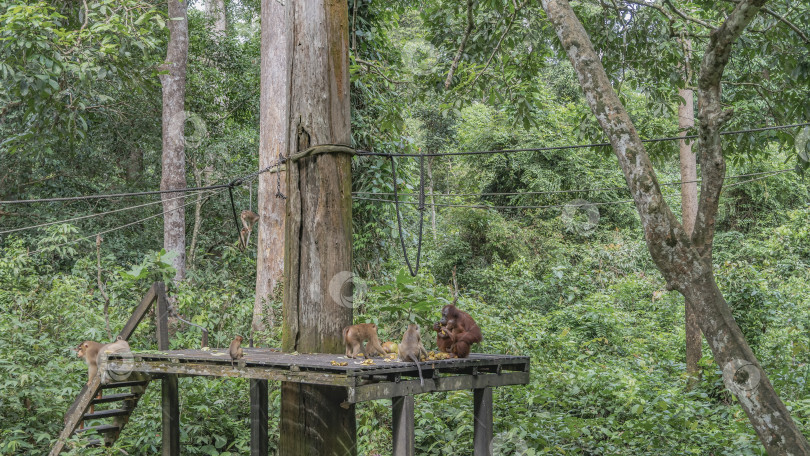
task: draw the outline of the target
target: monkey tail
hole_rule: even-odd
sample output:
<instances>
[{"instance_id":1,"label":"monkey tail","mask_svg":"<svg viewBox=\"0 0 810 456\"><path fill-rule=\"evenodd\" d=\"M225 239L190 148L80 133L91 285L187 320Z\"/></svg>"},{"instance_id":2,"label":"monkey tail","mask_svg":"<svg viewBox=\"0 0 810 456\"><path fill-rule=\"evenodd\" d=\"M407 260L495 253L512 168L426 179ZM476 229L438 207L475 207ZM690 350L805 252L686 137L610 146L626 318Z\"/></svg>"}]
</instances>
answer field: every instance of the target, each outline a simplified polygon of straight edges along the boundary
<instances>
[{"instance_id":1,"label":"monkey tail","mask_svg":"<svg viewBox=\"0 0 810 456\"><path fill-rule=\"evenodd\" d=\"M415 363L416 364L420 379L420 386L424 386L424 379L421 368L419 360L413 356L409 356Z\"/></svg>"}]
</instances>

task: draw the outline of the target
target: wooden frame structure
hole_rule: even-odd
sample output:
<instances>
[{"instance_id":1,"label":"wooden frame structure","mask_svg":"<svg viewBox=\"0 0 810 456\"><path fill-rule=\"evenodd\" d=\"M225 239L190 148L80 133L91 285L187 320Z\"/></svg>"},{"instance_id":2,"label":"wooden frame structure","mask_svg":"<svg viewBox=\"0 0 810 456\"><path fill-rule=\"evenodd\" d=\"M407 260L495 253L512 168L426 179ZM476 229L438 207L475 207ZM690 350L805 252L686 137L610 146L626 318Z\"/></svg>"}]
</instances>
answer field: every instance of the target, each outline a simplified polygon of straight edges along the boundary
<instances>
[{"instance_id":1,"label":"wooden frame structure","mask_svg":"<svg viewBox=\"0 0 810 456\"><path fill-rule=\"evenodd\" d=\"M95 426L105 431L104 443L112 443L117 437L150 381L161 380L162 409L162 456L176 456L180 454L180 416L178 378L184 376L250 378L250 398L251 456L264 456L268 455L268 380L347 388L347 400L342 406L373 400L390 399L392 403L394 456L411 456L415 455L414 438L414 395L459 390L473 390L474 426L474 456L491 456L490 446L493 435L493 387L529 384L529 357L472 353L469 358L428 361L421 363L425 381L421 384L415 364L374 358L372 364L363 364L363 359L350 359L334 354L298 354L282 353L277 349L244 348L245 357L233 365L226 349L169 350L168 321L169 310L164 284L159 282L151 287L137 307L119 335L128 340L154 303L159 352L134 352L131 359L124 359L114 354L109 355L108 368L115 372L130 371L130 377L125 380L101 386L98 376L84 386L65 416L65 426L51 451L50 456L57 456L83 420L93 418L105 412L87 413L92 404L107 402L121 398L125 405L113 425ZM96 396L103 388L132 388L131 393L119 393L102 398Z\"/></svg>"},{"instance_id":2,"label":"wooden frame structure","mask_svg":"<svg viewBox=\"0 0 810 456\"><path fill-rule=\"evenodd\" d=\"M84 420L109 417L114 417L114 424L93 427L104 432L104 444L110 444L116 439L127 422L131 412L137 405L138 399L144 392L150 380L150 376L135 373L126 381L102 385L99 377L91 378L82 389L65 415L65 425L49 455L56 456L62 451L69 438L75 433ZM125 340L129 339L153 305L157 304L155 314L159 349L169 349L168 322L169 309L164 283L156 282L150 288L118 335ZM94 404L111 402L121 400L123 404L122 408L112 411L93 412L91 408ZM113 394L102 398L101 391L108 388L130 388L130 392Z\"/></svg>"},{"instance_id":3,"label":"wooden frame structure","mask_svg":"<svg viewBox=\"0 0 810 456\"><path fill-rule=\"evenodd\" d=\"M245 357L232 366L226 349L200 350L183 350L143 353L134 353L134 362L129 360L127 366L135 374L164 379L163 400L163 456L179 455L180 412L176 378L182 376L236 377L250 378L251 456L267 456L268 380L305 383L348 388L346 405L372 400L390 399L392 403L394 456L414 456L414 395L418 394L459 390L473 390L474 416L474 456L490 456L493 427L492 387L529 384L529 357L483 354L471 354L469 358L429 361L422 363L425 380L424 387L420 383L415 364L375 359L373 365L361 364L362 360L354 360L331 354L286 354L273 349L244 348ZM347 362L346 366L333 365L332 361ZM117 368L113 360L110 368Z\"/></svg>"}]
</instances>

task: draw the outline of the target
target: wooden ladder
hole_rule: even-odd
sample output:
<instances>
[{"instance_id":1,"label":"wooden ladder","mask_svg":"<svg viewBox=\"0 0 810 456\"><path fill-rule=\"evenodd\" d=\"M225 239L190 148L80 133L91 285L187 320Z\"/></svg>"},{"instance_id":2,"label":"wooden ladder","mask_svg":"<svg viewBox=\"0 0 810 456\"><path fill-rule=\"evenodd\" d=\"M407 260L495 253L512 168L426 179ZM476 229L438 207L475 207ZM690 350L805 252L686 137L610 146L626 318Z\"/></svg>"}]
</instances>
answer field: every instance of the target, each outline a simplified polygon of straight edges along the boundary
<instances>
[{"instance_id":1,"label":"wooden ladder","mask_svg":"<svg viewBox=\"0 0 810 456\"><path fill-rule=\"evenodd\" d=\"M56 456L63 450L69 438L74 435L95 432L102 438L89 441L89 445L99 445L103 442L105 446L111 446L118 438L121 431L128 421L140 398L144 393L151 379L147 376L134 374L127 381L110 383L102 385L97 375L89 385L85 385L68 411L65 417L65 425L50 453L51 456ZM112 418L112 423L102 424L79 428L86 420L98 420ZM96 404L108 403L119 402L121 407L102 410L93 410ZM104 390L128 388L128 391L110 394L102 396Z\"/></svg>"},{"instance_id":2,"label":"wooden ladder","mask_svg":"<svg viewBox=\"0 0 810 456\"><path fill-rule=\"evenodd\" d=\"M108 447L117 439L151 380L148 375L132 373L126 380L101 384L99 374L84 386L65 416L65 425L49 455L56 456L62 451L72 435L96 432L101 439L90 440L90 445L99 445L103 442ZM168 306L165 290L165 285L161 282L156 282L148 291L119 334L124 340L128 340L148 311L153 303L157 302L156 316L158 345L161 350L168 350ZM86 420L98 420L113 418L112 424L101 424L79 428ZM95 404L105 404L119 401L121 407L95 411ZM103 397L102 391L127 388L129 391L118 391Z\"/></svg>"}]
</instances>

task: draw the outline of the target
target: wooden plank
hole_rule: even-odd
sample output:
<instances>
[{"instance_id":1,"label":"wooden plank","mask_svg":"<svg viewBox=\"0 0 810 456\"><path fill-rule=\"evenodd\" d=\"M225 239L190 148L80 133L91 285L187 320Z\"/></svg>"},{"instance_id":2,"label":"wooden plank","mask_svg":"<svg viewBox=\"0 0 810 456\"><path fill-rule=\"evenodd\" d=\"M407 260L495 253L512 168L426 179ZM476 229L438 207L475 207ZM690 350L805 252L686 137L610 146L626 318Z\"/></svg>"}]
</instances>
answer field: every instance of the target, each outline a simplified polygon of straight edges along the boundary
<instances>
[{"instance_id":1,"label":"wooden plank","mask_svg":"<svg viewBox=\"0 0 810 456\"><path fill-rule=\"evenodd\" d=\"M88 409L92 400L96 395L100 385L100 381L99 376L95 376L91 381L89 385L86 385L79 394L65 417L65 426L60 434L49 455L54 456L58 455L64 448L67 441L81 422L84 414Z\"/></svg>"},{"instance_id":2,"label":"wooden plank","mask_svg":"<svg viewBox=\"0 0 810 456\"><path fill-rule=\"evenodd\" d=\"M268 456L268 381L259 379L250 379L250 401L251 441L250 446L251 456Z\"/></svg>"},{"instance_id":3,"label":"wooden plank","mask_svg":"<svg viewBox=\"0 0 810 456\"><path fill-rule=\"evenodd\" d=\"M493 436L493 400L492 387L474 389L474 456L491 456L491 444Z\"/></svg>"},{"instance_id":4,"label":"wooden plank","mask_svg":"<svg viewBox=\"0 0 810 456\"><path fill-rule=\"evenodd\" d=\"M373 358L374 365L363 365L361 359L346 359L345 357L332 354L297 354L283 353L273 349L244 348L245 355L244 362L247 366L272 366L280 368L290 368L294 366L298 368L343 374L349 376L364 377L397 373L406 373L417 376L416 364L394 361L386 361L381 358ZM446 372L471 373L474 367L480 372L494 373L501 371L529 371L529 357L474 354L469 358L430 361L422 363L423 370L434 370ZM162 353L134 352L135 358L145 360L170 360L175 359L180 362L193 361L222 364L230 364L230 359L227 355L227 349L216 348L209 350L173 350ZM337 366L332 364L333 361L347 362L348 366Z\"/></svg>"},{"instance_id":5,"label":"wooden plank","mask_svg":"<svg viewBox=\"0 0 810 456\"><path fill-rule=\"evenodd\" d=\"M157 306L155 314L156 319L158 350L169 350L168 318L169 311L168 306L168 302L165 290L165 284L158 282L155 284L157 299Z\"/></svg>"},{"instance_id":6,"label":"wooden plank","mask_svg":"<svg viewBox=\"0 0 810 456\"><path fill-rule=\"evenodd\" d=\"M157 283L155 283L150 288L127 322L124 326L119 335L126 340L128 340L134 332L140 322L148 311L156 297Z\"/></svg>"},{"instance_id":7,"label":"wooden plank","mask_svg":"<svg viewBox=\"0 0 810 456\"><path fill-rule=\"evenodd\" d=\"M393 450L393 456L415 456L414 425L414 396L410 395L406 396L392 397Z\"/></svg>"},{"instance_id":8,"label":"wooden plank","mask_svg":"<svg viewBox=\"0 0 810 456\"><path fill-rule=\"evenodd\" d=\"M115 417L129 414L129 411L125 409L109 409L105 410L99 410L92 413L88 413L84 414L84 420L98 419L103 418Z\"/></svg>"},{"instance_id":9,"label":"wooden plank","mask_svg":"<svg viewBox=\"0 0 810 456\"><path fill-rule=\"evenodd\" d=\"M260 367L236 365L233 367L229 364L179 363L173 363L169 361L137 361L127 362L126 367L136 373L155 374L174 374L182 376L203 376L259 379L321 385L328 385L348 387L355 385L354 379L343 375L309 371L294 371L264 367ZM123 368L126 366L115 361L111 361L109 365L110 369Z\"/></svg>"},{"instance_id":10,"label":"wooden plank","mask_svg":"<svg viewBox=\"0 0 810 456\"><path fill-rule=\"evenodd\" d=\"M165 375L162 380L162 456L180 456L180 419L179 402L178 379L176 375Z\"/></svg>"},{"instance_id":11,"label":"wooden plank","mask_svg":"<svg viewBox=\"0 0 810 456\"><path fill-rule=\"evenodd\" d=\"M515 385L524 385L529 383L529 372L509 372L497 374L464 375L426 379L423 387L418 379L405 381L397 383L386 382L348 387L348 404L416 394L461 390L469 390L492 387Z\"/></svg>"}]
</instances>

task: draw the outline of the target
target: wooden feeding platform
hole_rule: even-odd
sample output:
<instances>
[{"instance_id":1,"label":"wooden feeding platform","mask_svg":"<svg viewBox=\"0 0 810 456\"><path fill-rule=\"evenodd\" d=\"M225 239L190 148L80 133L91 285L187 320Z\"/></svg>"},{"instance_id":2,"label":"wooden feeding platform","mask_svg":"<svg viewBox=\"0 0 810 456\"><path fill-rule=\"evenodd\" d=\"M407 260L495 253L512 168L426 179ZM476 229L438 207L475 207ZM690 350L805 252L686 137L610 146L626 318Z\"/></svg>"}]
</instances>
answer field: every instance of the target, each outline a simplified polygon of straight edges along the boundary
<instances>
[{"instance_id":1,"label":"wooden feeding platform","mask_svg":"<svg viewBox=\"0 0 810 456\"><path fill-rule=\"evenodd\" d=\"M128 369L136 373L151 374L174 374L186 376L234 377L348 387L348 403L354 403L424 393L482 388L522 384L527 384L529 380L529 357L487 354L471 354L469 358L426 361L421 364L426 383L421 387L416 364L411 362L387 361L382 358L371 358L374 364L363 364L364 358L350 359L340 355L328 354L296 354L282 353L274 349L244 348L245 357L232 364L227 349L195 350L177 350L162 352L133 352L133 360L124 362L119 366L112 362L111 369ZM333 365L333 362L347 363L346 366Z\"/></svg>"},{"instance_id":2,"label":"wooden feeding platform","mask_svg":"<svg viewBox=\"0 0 810 456\"><path fill-rule=\"evenodd\" d=\"M244 358L232 363L227 349L193 350L177 350L154 352L133 352L133 359L109 362L113 371L131 370L133 374L166 379L184 376L251 378L251 455L267 455L267 380L343 387L347 388L347 399L343 406L371 400L392 399L394 450L394 456L414 455L414 394L464 390L474 390L474 455L489 455L492 436L492 387L513 385L529 384L529 357L492 354L471 354L468 358L423 361L421 365L425 383L421 385L416 364L411 362L387 361L383 358L371 358L374 364L364 364L362 358L352 359L333 354L293 354L265 348L244 348ZM164 422L164 447L174 440L179 450L179 415L177 391L175 387L163 390L164 416L178 417ZM332 363L348 363L344 367ZM163 454L180 454L171 451Z\"/></svg>"},{"instance_id":3,"label":"wooden feeding platform","mask_svg":"<svg viewBox=\"0 0 810 456\"><path fill-rule=\"evenodd\" d=\"M244 358L232 363L227 349L170 350L167 318L169 313L164 284L158 282L151 287L119 334L126 341L152 306L156 304L155 316L159 351L141 351L123 355L109 354L106 369L113 374L109 382L102 383L99 376L92 378L82 389L65 415L65 424L49 455L58 456L75 434L98 435L98 439L88 441L92 445L111 445L118 438L145 391L153 381L160 381L162 401L162 456L180 456L180 413L178 376L193 376L250 378L250 455L255 456L268 456L268 381L292 382L346 388L344 407L369 400L388 399L392 400L393 456L414 456L414 394L472 389L474 414L474 456L490 456L493 431L492 387L529 384L529 357L491 354L472 354L466 359L430 360L420 363L424 377L424 386L420 382L416 363L372 358L373 363L334 354L307 354L285 353L269 348L244 348ZM113 419L109 424L97 424L102 419ZM83 427L83 423L88 420L94 425ZM203 329L203 346L208 337ZM115 408L94 409L96 405Z\"/></svg>"}]
</instances>

